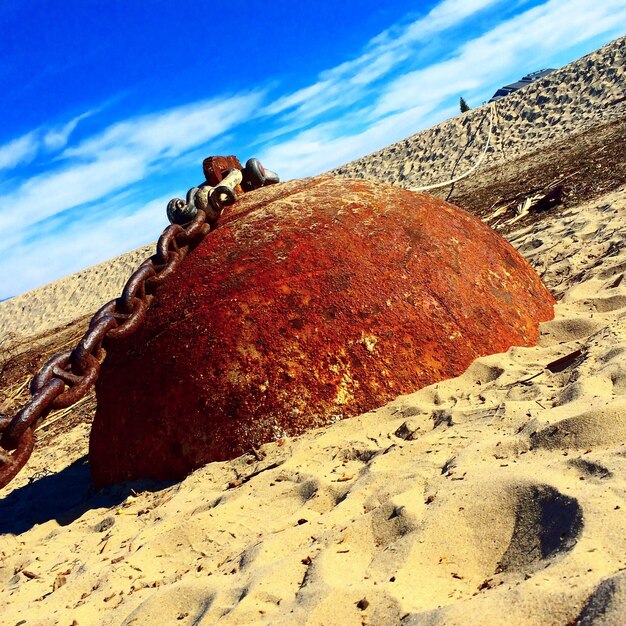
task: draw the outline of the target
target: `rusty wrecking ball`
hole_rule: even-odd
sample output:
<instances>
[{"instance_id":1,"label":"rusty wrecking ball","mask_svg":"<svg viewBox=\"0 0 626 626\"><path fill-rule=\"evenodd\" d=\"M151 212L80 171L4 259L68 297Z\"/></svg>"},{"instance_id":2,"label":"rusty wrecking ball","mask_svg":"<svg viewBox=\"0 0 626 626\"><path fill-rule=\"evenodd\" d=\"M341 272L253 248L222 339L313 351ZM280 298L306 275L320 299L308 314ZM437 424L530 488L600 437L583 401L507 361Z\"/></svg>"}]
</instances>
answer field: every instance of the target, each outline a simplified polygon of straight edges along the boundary
<instances>
[{"instance_id":1,"label":"rusty wrecking ball","mask_svg":"<svg viewBox=\"0 0 626 626\"><path fill-rule=\"evenodd\" d=\"M206 462L232 459L263 443L298 434L378 407L399 395L462 373L476 357L536 343L539 322L553 318L553 298L528 263L502 238L475 217L435 197L368 181L318 177L263 188L245 195L221 217L220 226L203 240L157 293L143 326L128 339L109 344L97 388L98 407L91 433L90 463L96 487L137 478L180 479Z\"/></svg>"}]
</instances>

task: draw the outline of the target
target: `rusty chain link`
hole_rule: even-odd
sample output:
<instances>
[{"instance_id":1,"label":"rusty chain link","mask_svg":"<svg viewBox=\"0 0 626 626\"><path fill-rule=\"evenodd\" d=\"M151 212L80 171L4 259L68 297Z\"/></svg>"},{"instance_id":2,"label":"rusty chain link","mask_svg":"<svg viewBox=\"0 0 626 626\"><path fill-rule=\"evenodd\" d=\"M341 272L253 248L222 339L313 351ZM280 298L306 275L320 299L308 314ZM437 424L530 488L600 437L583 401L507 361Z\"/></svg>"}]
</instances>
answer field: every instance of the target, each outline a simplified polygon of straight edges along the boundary
<instances>
[{"instance_id":1,"label":"rusty chain link","mask_svg":"<svg viewBox=\"0 0 626 626\"><path fill-rule=\"evenodd\" d=\"M43 419L53 410L71 406L84 397L96 382L104 356L103 343L129 337L140 327L152 302L157 287L176 271L190 251L197 246L210 231L217 227L217 221L225 205L231 204L238 199L233 188L221 185L215 188L216 198L206 210L193 206L193 217L183 225L172 223L164 230L157 243L155 253L143 262L127 281L119 298L112 300L101 307L93 316L87 330L73 350L56 354L47 361L33 378L30 387L31 398L12 419L0 414L0 488L6 486L26 464L34 448L34 433L37 422ZM256 159L250 159L243 170L245 190L251 190L265 185L279 182L276 174L264 169ZM242 180L242 174L234 177L235 184Z\"/></svg>"},{"instance_id":2,"label":"rusty chain link","mask_svg":"<svg viewBox=\"0 0 626 626\"><path fill-rule=\"evenodd\" d=\"M56 354L46 362L32 380L30 387L31 398L12 419L5 416L0 416L0 488L9 483L26 463L34 448L34 431L36 424L53 410L69 407L85 396L97 380L103 355L103 342L122 339L134 333L143 322L157 287L178 268L185 257L216 225L216 221L208 222L204 211L199 210L193 220L187 226L172 224L165 229L158 241L155 254L142 263L127 281L119 298L110 301L100 308L91 319L88 329L73 350Z\"/></svg>"}]
</instances>

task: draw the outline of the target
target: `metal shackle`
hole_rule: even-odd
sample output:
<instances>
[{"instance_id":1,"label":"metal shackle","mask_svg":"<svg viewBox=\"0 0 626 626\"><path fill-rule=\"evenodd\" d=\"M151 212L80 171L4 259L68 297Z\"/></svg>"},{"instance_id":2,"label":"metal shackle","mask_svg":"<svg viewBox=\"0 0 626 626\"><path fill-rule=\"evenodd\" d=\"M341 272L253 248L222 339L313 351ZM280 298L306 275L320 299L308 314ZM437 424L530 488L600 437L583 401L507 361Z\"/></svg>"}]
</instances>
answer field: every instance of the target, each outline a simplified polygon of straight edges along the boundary
<instances>
[{"instance_id":1,"label":"metal shackle","mask_svg":"<svg viewBox=\"0 0 626 626\"><path fill-rule=\"evenodd\" d=\"M176 224L183 225L192 221L197 214L197 209L195 205L187 203L180 198L173 198L168 202L167 209L167 217L171 224Z\"/></svg>"},{"instance_id":2,"label":"metal shackle","mask_svg":"<svg viewBox=\"0 0 626 626\"><path fill-rule=\"evenodd\" d=\"M251 189L256 189L271 184L279 183L279 178L276 173L265 168L257 158L250 158L246 163L243 172L244 180Z\"/></svg>"},{"instance_id":3,"label":"metal shackle","mask_svg":"<svg viewBox=\"0 0 626 626\"><path fill-rule=\"evenodd\" d=\"M243 177L241 170L234 168L227 171L225 177L221 180L219 185L214 188L210 193L209 197L211 202L216 210L220 211L224 206L234 204L237 199L235 188L241 184Z\"/></svg>"}]
</instances>

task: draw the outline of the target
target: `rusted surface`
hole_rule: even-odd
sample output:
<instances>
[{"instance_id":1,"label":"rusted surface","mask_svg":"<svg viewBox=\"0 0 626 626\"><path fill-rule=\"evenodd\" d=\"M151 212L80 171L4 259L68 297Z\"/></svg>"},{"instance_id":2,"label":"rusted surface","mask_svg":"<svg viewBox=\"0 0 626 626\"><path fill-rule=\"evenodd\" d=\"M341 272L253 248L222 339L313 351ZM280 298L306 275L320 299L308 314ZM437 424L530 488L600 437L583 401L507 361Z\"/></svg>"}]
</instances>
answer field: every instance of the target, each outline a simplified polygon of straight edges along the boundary
<instances>
[{"instance_id":1,"label":"rusted surface","mask_svg":"<svg viewBox=\"0 0 626 626\"><path fill-rule=\"evenodd\" d=\"M436 381L458 375L478 356L502 351L513 345L534 345L538 322L553 318L553 299L532 269L510 245L474 217L434 197L364 181L316 178L276 185L247 194L220 219L220 226L205 239L157 291L143 326L125 341L111 344L97 386L98 407L91 435L90 463L96 486L142 477L179 478L208 461L233 458L262 443L356 415Z\"/></svg>"}]
</instances>

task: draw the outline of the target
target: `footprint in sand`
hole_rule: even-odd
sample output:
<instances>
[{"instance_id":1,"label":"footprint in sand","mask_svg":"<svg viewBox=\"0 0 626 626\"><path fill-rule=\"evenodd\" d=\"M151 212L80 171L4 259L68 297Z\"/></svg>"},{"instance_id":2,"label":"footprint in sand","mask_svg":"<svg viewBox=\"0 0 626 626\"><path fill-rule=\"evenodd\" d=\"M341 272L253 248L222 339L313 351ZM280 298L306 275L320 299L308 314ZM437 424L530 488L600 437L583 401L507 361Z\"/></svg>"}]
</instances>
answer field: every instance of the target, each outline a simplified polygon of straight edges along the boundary
<instances>
[{"instance_id":1,"label":"footprint in sand","mask_svg":"<svg viewBox=\"0 0 626 626\"><path fill-rule=\"evenodd\" d=\"M583 527L583 512L577 500L561 493L549 485L534 484L521 486L518 491L515 515L515 525L509 546L497 566L496 573L515 571L525 571L535 569L543 562L569 551L574 547Z\"/></svg>"}]
</instances>

